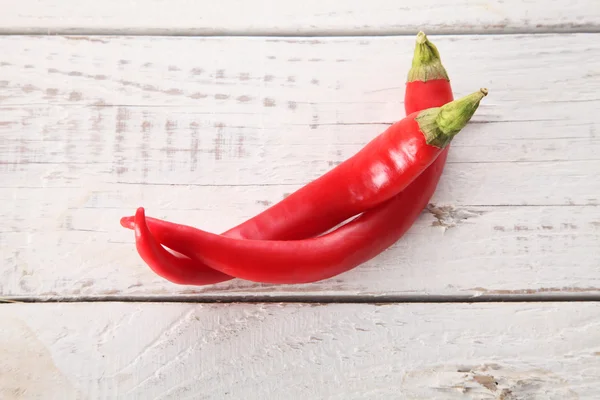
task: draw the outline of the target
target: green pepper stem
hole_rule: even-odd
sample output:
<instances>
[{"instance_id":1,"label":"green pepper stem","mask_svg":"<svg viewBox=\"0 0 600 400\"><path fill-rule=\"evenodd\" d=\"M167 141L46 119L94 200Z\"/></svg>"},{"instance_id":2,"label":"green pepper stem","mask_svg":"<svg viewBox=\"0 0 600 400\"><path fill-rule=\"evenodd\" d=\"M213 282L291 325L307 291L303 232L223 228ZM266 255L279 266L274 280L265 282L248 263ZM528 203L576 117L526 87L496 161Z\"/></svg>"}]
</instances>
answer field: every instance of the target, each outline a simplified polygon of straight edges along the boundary
<instances>
[{"instance_id":1,"label":"green pepper stem","mask_svg":"<svg viewBox=\"0 0 600 400\"><path fill-rule=\"evenodd\" d=\"M488 93L487 88L481 88L480 90L448 103L440 107L432 108L421 111L416 118L420 128L426 139L427 144L442 148L449 144L454 137L463 129L470 120L479 106L480 102Z\"/></svg>"},{"instance_id":2,"label":"green pepper stem","mask_svg":"<svg viewBox=\"0 0 600 400\"><path fill-rule=\"evenodd\" d=\"M421 81L425 82L429 80L442 79L449 80L447 72L441 62L439 51L435 45L429 41L424 32L420 31L417 35L415 48L412 62L412 66L408 74L408 82Z\"/></svg>"}]
</instances>

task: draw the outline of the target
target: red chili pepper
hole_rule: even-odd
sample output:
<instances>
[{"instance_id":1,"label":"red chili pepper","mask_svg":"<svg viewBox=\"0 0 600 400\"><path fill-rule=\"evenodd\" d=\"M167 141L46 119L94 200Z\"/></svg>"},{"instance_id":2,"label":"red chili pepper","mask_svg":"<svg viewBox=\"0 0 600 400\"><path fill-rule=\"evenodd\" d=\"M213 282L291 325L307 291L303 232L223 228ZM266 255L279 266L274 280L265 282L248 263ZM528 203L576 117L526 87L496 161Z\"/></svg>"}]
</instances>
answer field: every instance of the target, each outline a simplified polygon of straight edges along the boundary
<instances>
[{"instance_id":1,"label":"red chili pepper","mask_svg":"<svg viewBox=\"0 0 600 400\"><path fill-rule=\"evenodd\" d=\"M450 84L445 70L441 63L437 49L426 37L421 31L417 36L417 43L413 60L413 65L409 73L405 96L405 109L407 114L427 108L440 106L453 100ZM217 272L204 265L200 261L174 255L165 251L161 246L155 258L151 258L152 252L146 252L143 258L157 274L175 283L198 285L208 284L231 279L232 277ZM165 243L163 233L176 229L178 225L152 218L147 218L152 233L164 244L177 251L183 252L177 241L170 243ZM280 239L280 237L270 235L266 232L255 232L256 235L243 234L240 232L247 230L245 223L223 234L226 236L255 239ZM446 160L447 147L430 168L438 173L430 178L436 181L432 184L434 190ZM126 217L121 220L121 224L130 229L134 228L134 217ZM391 207L392 202L387 205L381 205L367 213L375 213L381 208ZM254 226L263 213L252 220L251 226ZM406 211L403 206L396 211L401 215ZM276 222L286 224L288 219ZM419 178L420 185L424 184L423 179ZM420 212L424 206L419 208L416 204ZM382 209L381 214L385 214Z\"/></svg>"},{"instance_id":2,"label":"red chili pepper","mask_svg":"<svg viewBox=\"0 0 600 400\"><path fill-rule=\"evenodd\" d=\"M305 283L325 279L346 271L372 258L391 245L409 228L425 206L433 193L443 167L443 163L423 171L414 183L401 193L390 198L382 207L374 212L367 211L356 219L332 232L316 238L300 240L248 240L231 238L180 225L173 229L156 232L160 241L169 246L173 243L182 249L184 253L201 260L211 267L229 275L248 280L267 283ZM437 154L469 121L487 90L482 90L442 106L414 113L393 125L348 161L358 158L357 165L388 165L386 188L401 186L406 179L401 172L431 164L427 160ZM135 216L136 242L152 236L145 222L144 208L139 208ZM393 164L400 151L402 163ZM161 245L155 243L149 248L153 251ZM414 164L407 168L407 159ZM368 197L375 197L374 192L369 192ZM446 157L447 153L443 152L441 157ZM360 159L366 155L369 159Z\"/></svg>"},{"instance_id":3,"label":"red chili pepper","mask_svg":"<svg viewBox=\"0 0 600 400\"><path fill-rule=\"evenodd\" d=\"M405 108L407 114L427 108L442 105L452 100L452 93L445 69L441 63L437 49L433 44L429 42L421 31L417 36L417 43L413 60L413 66L409 73L405 97ZM185 256L177 256L165 251L159 246L159 251L154 258L149 256L155 252L145 252L143 258L158 275L175 283L195 285L202 285L225 281L233 278L207 267L199 260L190 259ZM151 231L160 237L163 230L175 229L176 224L152 218L147 218ZM439 171L436 180L436 184L445 162L447 147L430 168ZM243 237L239 232L245 228L245 223L224 233L224 235L234 237ZM134 229L134 217L126 217L121 220L121 224L127 228ZM248 238L278 239L276 237L270 237L258 231L256 236ZM169 247L181 253L181 248L175 243L171 243ZM371 213L384 206L383 205L367 212ZM404 212L400 208L397 212Z\"/></svg>"}]
</instances>

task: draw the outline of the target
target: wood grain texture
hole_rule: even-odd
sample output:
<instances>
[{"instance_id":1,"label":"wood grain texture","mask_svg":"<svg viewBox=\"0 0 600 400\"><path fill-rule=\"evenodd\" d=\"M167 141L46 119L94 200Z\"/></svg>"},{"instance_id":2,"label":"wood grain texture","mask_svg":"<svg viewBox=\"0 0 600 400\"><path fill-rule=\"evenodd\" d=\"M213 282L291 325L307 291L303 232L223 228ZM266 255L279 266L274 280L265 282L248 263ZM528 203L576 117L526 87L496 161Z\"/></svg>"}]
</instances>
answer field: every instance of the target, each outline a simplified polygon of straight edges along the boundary
<instances>
[{"instance_id":1,"label":"wood grain texture","mask_svg":"<svg viewBox=\"0 0 600 400\"><path fill-rule=\"evenodd\" d=\"M415 296L598 295L600 291L600 180L599 138L600 34L520 36L449 36L432 38L438 46L458 97L483 86L491 90L469 127L453 143L446 170L429 209L405 237L386 253L348 273L314 285L290 286L259 285L235 281L209 287L194 288L172 285L155 276L140 260L134 249L132 233L119 227L118 219L143 204L150 215L219 232L245 220L345 159L403 114L404 79L410 65L413 37L272 39L262 38L127 38L1 37L0 90L0 218L0 295L5 297L152 296L307 295L406 295Z\"/></svg>"},{"instance_id":2,"label":"wood grain texture","mask_svg":"<svg viewBox=\"0 0 600 400\"><path fill-rule=\"evenodd\" d=\"M311 0L299 2L271 0L248 1L240 0L208 1L170 0L146 0L142 2L110 0L100 2L89 0L73 0L50 3L39 0L27 0L19 1L1 0L0 33L73 34L109 34L216 35L343 35L413 34L422 28L432 33L488 33L597 31L600 26L600 9L596 0L506 0L502 1L484 0L427 0L409 3L390 0L376 0L367 2L360 0L347 0L342 2Z\"/></svg>"},{"instance_id":3,"label":"wood grain texture","mask_svg":"<svg viewBox=\"0 0 600 400\"><path fill-rule=\"evenodd\" d=\"M600 308L597 303L568 303L488 304L408 304L386 305L351 304L305 305L224 304L216 305L128 303L19 304L0 306L0 347L3 355L0 359L0 397L23 399L206 399L223 398L356 399L405 398L415 400L435 399L552 400L593 399L600 390Z\"/></svg>"}]
</instances>

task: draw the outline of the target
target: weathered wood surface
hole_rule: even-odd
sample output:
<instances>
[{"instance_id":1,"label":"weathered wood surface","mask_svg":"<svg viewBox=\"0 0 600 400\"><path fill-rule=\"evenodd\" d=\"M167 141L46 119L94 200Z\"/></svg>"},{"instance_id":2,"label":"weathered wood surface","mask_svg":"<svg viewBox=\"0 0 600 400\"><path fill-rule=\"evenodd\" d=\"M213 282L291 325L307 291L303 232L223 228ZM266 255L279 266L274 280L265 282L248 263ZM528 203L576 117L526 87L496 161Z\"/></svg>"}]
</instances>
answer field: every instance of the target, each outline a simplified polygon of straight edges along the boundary
<instances>
[{"instance_id":1,"label":"weathered wood surface","mask_svg":"<svg viewBox=\"0 0 600 400\"><path fill-rule=\"evenodd\" d=\"M471 296L544 295L598 296L600 292L600 179L599 138L600 34L517 36L435 36L458 97L483 86L491 90L471 124L454 142L446 170L430 207L408 234L386 253L348 273L313 285L277 286L234 281L207 287L175 286L155 276L140 260L134 248L132 233L121 228L117 220L143 204L150 215L221 232L251 216L342 161L403 114L403 89L413 47L414 37L273 39L237 38L1 37L0 92L0 218L0 297L152 296L309 295Z\"/></svg>"},{"instance_id":2,"label":"weathered wood surface","mask_svg":"<svg viewBox=\"0 0 600 400\"><path fill-rule=\"evenodd\" d=\"M600 142L599 138L600 34L539 35L545 32L600 32L600 8L596 0L552 1L431 0L404 4L391 0L328 2L238 1L74 1L0 0L0 34L76 34L68 37L0 36L0 287L0 301L68 299L74 303L0 304L0 399L81 399L326 398L495 399L596 399L600 390L600 302L391 304L408 300L600 299ZM456 35L435 37L458 97L484 86L491 90L471 124L453 143L446 171L431 204L408 234L384 254L348 273L311 285L265 285L236 281L205 287L175 286L155 276L136 255L132 233L119 227L118 219L143 204L151 215L219 232L245 220L342 161L403 114L402 96L416 31ZM213 304L159 303L165 301L259 300L271 297L276 300L346 302L355 304L245 303ZM158 303L76 302L95 299L154 300ZM538 35L468 35L478 33L534 33ZM84 34L123 34L140 36L88 36ZM251 35L316 37L266 38ZM230 36L206 38L177 36Z\"/></svg>"},{"instance_id":3,"label":"weathered wood surface","mask_svg":"<svg viewBox=\"0 0 600 400\"><path fill-rule=\"evenodd\" d=\"M397 398L417 400L445 399L546 400L595 399L600 390L600 307L598 303L456 304L397 304L393 305L339 304L313 305L237 304L84 303L62 304L17 304L0 306L0 371L0 399L209 399L225 398L354 399Z\"/></svg>"},{"instance_id":4,"label":"weathered wood surface","mask_svg":"<svg viewBox=\"0 0 600 400\"><path fill-rule=\"evenodd\" d=\"M73 34L104 34L217 35L342 35L412 34L423 28L432 33L494 33L533 32L597 32L600 27L600 8L596 0L527 0L482 1L472 0L427 0L407 3L394 0L377 0L366 2L361 0L331 1L309 0L298 2L271 0L249 1L241 0L203 1L173 0L146 0L142 2L113 0L98 1L88 0L74 0L55 2L35 0L0 0L0 33Z\"/></svg>"}]
</instances>

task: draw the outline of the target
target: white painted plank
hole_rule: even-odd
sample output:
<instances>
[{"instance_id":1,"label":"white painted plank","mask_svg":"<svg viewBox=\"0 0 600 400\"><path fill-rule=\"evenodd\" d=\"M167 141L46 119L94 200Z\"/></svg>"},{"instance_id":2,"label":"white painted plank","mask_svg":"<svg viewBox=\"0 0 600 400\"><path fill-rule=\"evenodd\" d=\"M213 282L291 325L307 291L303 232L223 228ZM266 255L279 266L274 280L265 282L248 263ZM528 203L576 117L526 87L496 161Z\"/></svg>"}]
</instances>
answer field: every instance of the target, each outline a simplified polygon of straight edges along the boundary
<instances>
[{"instance_id":1,"label":"white painted plank","mask_svg":"<svg viewBox=\"0 0 600 400\"><path fill-rule=\"evenodd\" d=\"M156 276L140 259L135 250L132 233L119 227L118 219L124 212L119 209L81 206L85 200L84 192L73 190L56 197L55 206L45 205L42 209L29 206L31 200L14 199L14 205L22 203L23 210L31 210L31 215L12 220L4 226L11 231L1 233L3 262L0 286L2 296L56 298L64 297L133 296L137 297L188 296L214 297L248 295L276 296L353 295L423 296L436 295L452 296L597 295L600 291L600 276L598 272L600 229L600 207L462 207L442 206L426 212L405 236L386 252L351 271L328 280L308 285L264 285L236 280L203 287L182 286L171 284ZM225 192L217 191L205 197L207 205L192 211L168 212L170 220L213 228L218 233L242 219L220 211L218 201ZM244 191L244 200L252 206L248 211L258 211L265 207L258 203L261 194ZM162 194L156 190L143 195L148 199ZM129 197L130 190L112 196ZM30 222L40 217L40 222Z\"/></svg>"},{"instance_id":2,"label":"white painted plank","mask_svg":"<svg viewBox=\"0 0 600 400\"><path fill-rule=\"evenodd\" d=\"M594 399L600 389L600 306L596 303L456 304L409 304L387 305L353 304L305 305L297 304L224 304L218 305L131 303L73 303L69 304L20 304L0 306L0 347L3 355L0 359L0 397L24 399L186 399L231 398L347 399L402 398L417 400L444 399L508 399L551 400Z\"/></svg>"},{"instance_id":3,"label":"white painted plank","mask_svg":"<svg viewBox=\"0 0 600 400\"><path fill-rule=\"evenodd\" d=\"M408 33L413 34L420 29L449 33L482 32L499 33L549 31L560 32L597 30L600 23L600 9L596 0L506 0L501 2L489 0L424 0L410 3L391 0L346 0L342 2L311 0L299 2L271 0L224 0L220 1L158 0L130 1L108 0L100 2L89 0L71 0L51 3L39 0L25 0L21 1L1 0L0 4L3 10L0 20L1 33L37 33L46 34L67 33L174 34L202 35L241 34L262 35L266 34L295 35Z\"/></svg>"},{"instance_id":4,"label":"white painted plank","mask_svg":"<svg viewBox=\"0 0 600 400\"><path fill-rule=\"evenodd\" d=\"M301 185L357 151L362 145L402 115L403 82L410 63L413 38L297 40L233 39L101 39L103 43L74 41L57 38L3 38L6 54L3 69L3 131L8 137L1 154L8 164L20 164L20 175L9 170L0 175L5 185L41 182L46 186L66 186L71 179L65 168L93 175L86 178L121 183L220 185ZM469 128L457 138L450 162L457 175L478 183L457 189L469 204L598 204L593 194L600 190L594 179L598 141L596 129L600 118L594 111L600 101L596 97L599 81L595 78L600 60L600 45L587 35L533 37L455 37L438 39L458 96L487 85L491 91ZM534 192L526 192L529 183L514 191L497 184L515 173L546 181L553 185L537 185ZM189 48L197 49L197 54L213 54L211 59L190 57ZM44 60L39 66L30 64L31 59ZM557 180L565 190L555 191ZM87 150L75 151L78 142ZM480 198L468 190L479 190Z\"/></svg>"},{"instance_id":5,"label":"white painted plank","mask_svg":"<svg viewBox=\"0 0 600 400\"><path fill-rule=\"evenodd\" d=\"M96 38L92 41L61 38L1 37L3 50L0 132L0 218L0 295L19 297L242 295L252 294L413 295L599 294L600 288L600 207L598 112L600 35L543 35L539 36L464 36L435 38L459 95L485 85L491 90L470 126L454 142L446 170L432 202L437 206L423 216L413 229L388 252L356 269L326 282L300 286L267 286L234 281L201 289L172 285L153 275L136 254L131 233L119 227L118 219L144 204L150 215L219 232L243 221L348 157L402 114L403 83L411 57L413 38L294 39Z\"/></svg>"}]
</instances>

